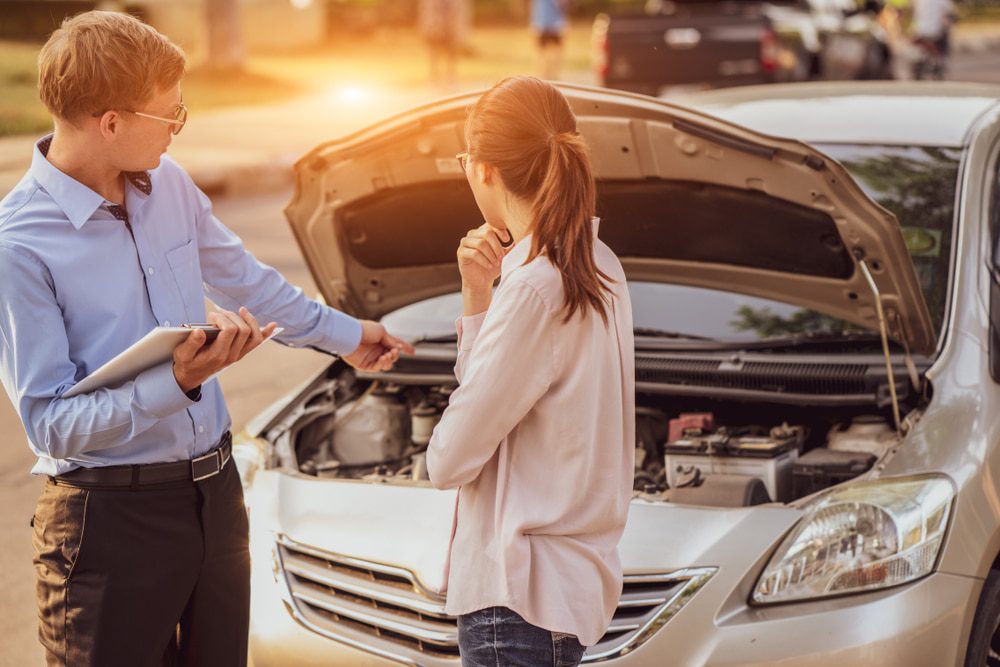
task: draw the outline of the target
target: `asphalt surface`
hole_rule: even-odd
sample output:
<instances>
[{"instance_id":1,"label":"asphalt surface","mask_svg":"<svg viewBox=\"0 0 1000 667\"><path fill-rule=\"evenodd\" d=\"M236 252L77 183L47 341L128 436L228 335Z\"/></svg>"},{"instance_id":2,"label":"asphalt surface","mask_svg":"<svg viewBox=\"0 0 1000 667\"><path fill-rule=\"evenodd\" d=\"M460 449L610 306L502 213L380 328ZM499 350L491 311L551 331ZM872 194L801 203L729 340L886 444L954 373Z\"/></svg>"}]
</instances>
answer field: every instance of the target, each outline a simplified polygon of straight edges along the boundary
<instances>
[{"instance_id":1,"label":"asphalt surface","mask_svg":"<svg viewBox=\"0 0 1000 667\"><path fill-rule=\"evenodd\" d=\"M979 53L968 53L957 56L949 66L948 78L953 80L986 83L1000 83L1000 55L996 52L983 52Z\"/></svg>"},{"instance_id":2,"label":"asphalt surface","mask_svg":"<svg viewBox=\"0 0 1000 667\"><path fill-rule=\"evenodd\" d=\"M5 545L0 554L0 667L21 667L44 664L42 651L36 637L36 608L34 599L30 519L42 482L28 474L35 460L28 447L19 421L9 401L0 398L0 432L6 436L0 456L0 540ZM296 386L328 361L328 357L308 350L291 350L275 344L267 344L222 375L221 380L236 430L242 427L249 418ZM281 211L290 196L290 191L282 190L269 194L232 196L216 200L216 214L242 237L248 248L263 261L274 266L290 280L312 294L316 291ZM1000 83L1000 53L963 53L951 62L949 79Z\"/></svg>"}]
</instances>

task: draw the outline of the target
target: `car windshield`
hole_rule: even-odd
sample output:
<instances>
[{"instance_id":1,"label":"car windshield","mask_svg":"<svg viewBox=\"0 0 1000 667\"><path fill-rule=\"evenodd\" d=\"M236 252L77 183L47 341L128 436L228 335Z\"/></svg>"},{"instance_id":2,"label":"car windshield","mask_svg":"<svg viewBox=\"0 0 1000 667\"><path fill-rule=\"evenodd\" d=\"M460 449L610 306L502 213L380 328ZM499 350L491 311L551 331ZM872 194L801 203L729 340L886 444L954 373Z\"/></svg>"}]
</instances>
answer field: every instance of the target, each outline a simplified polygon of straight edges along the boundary
<instances>
[{"instance_id":1,"label":"car windshield","mask_svg":"<svg viewBox=\"0 0 1000 667\"><path fill-rule=\"evenodd\" d=\"M843 164L868 195L897 216L937 332L945 317L950 274L954 208L961 150L947 148L829 144L816 147ZM855 335L861 330L857 326L827 315L785 303L731 292L670 284L630 281L634 326L640 336L742 343L801 337L822 338ZM455 332L454 322L462 307L461 294L449 294L412 304L387 315L383 321L397 333L412 339L449 339Z\"/></svg>"}]
</instances>

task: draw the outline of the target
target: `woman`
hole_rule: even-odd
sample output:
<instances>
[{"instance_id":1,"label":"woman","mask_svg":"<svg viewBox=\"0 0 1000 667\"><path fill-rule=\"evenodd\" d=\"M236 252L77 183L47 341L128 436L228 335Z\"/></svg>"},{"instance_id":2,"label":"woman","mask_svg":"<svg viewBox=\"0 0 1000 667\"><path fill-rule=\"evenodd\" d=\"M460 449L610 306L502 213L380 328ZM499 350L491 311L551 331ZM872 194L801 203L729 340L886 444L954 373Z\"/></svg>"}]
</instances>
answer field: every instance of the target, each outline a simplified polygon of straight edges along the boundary
<instances>
[{"instance_id":1,"label":"woman","mask_svg":"<svg viewBox=\"0 0 1000 667\"><path fill-rule=\"evenodd\" d=\"M433 84L443 86L454 85L456 78L456 65L461 36L461 28L464 0L421 0L418 9L418 15L420 30L428 46L430 62L430 79Z\"/></svg>"},{"instance_id":2,"label":"woman","mask_svg":"<svg viewBox=\"0 0 1000 667\"><path fill-rule=\"evenodd\" d=\"M459 640L463 665L575 665L606 630L620 597L622 578L617 546L625 524L633 480L634 452L634 366L631 312L624 272L613 252L596 237L595 190L588 154L567 101L555 87L536 78L520 77L503 80L479 98L465 125L468 153L459 157L486 223L463 238L457 253L463 284L464 316L458 321L459 349L455 371L459 382L429 444L427 462L431 481L439 488L460 487L449 562L447 611L459 617ZM490 291L497 276L501 279L494 295Z\"/></svg>"},{"instance_id":3,"label":"woman","mask_svg":"<svg viewBox=\"0 0 1000 667\"><path fill-rule=\"evenodd\" d=\"M541 76L545 80L556 80L560 78L563 55L563 43L567 22L567 13L569 0L532 0L531 7L531 24L536 34Z\"/></svg>"}]
</instances>

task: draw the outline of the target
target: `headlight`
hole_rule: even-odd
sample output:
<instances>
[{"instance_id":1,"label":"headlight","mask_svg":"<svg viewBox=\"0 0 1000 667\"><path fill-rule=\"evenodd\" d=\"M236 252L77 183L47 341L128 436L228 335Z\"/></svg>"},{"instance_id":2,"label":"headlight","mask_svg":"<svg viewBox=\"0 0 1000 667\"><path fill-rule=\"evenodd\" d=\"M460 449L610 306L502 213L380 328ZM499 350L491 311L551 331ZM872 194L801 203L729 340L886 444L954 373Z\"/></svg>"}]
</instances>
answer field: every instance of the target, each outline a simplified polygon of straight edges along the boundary
<instances>
[{"instance_id":1,"label":"headlight","mask_svg":"<svg viewBox=\"0 0 1000 667\"><path fill-rule=\"evenodd\" d=\"M761 576L753 593L753 602L762 604L784 602L874 590L909 582L930 573L935 565L946 528L955 491L950 479L942 476L922 476L860 482L835 489L819 498L808 507L808 511L782 543Z\"/></svg>"}]
</instances>

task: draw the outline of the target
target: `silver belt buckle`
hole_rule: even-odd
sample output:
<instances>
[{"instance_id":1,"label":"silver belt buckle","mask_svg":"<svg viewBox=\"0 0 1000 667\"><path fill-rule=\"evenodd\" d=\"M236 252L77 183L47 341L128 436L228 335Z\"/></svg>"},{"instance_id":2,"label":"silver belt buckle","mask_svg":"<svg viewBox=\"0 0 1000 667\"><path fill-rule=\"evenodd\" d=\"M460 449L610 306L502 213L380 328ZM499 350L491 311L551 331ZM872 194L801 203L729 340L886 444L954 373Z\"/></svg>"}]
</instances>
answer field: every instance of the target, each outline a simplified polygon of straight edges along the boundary
<instances>
[{"instance_id":1,"label":"silver belt buckle","mask_svg":"<svg viewBox=\"0 0 1000 667\"><path fill-rule=\"evenodd\" d=\"M215 476L221 471L225 463L222 459L221 449L217 449L205 455L191 460L192 481L197 482ZM198 475L196 471L196 465L213 458L216 462L215 469L203 475Z\"/></svg>"}]
</instances>

